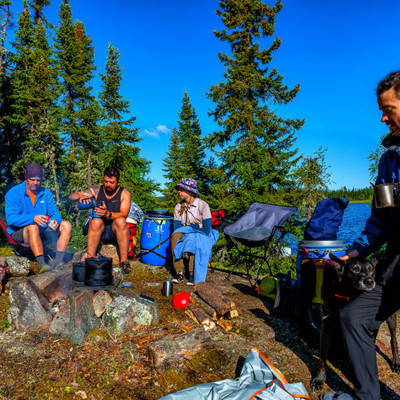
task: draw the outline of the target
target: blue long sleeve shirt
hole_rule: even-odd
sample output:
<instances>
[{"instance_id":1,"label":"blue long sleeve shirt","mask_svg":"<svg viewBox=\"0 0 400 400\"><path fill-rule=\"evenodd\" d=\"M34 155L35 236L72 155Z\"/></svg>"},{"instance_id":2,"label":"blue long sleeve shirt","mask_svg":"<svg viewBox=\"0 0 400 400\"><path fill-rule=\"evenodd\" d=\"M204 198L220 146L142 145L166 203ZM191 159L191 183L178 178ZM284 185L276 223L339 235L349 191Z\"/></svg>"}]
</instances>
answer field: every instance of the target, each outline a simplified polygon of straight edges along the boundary
<instances>
[{"instance_id":1,"label":"blue long sleeve shirt","mask_svg":"<svg viewBox=\"0 0 400 400\"><path fill-rule=\"evenodd\" d=\"M10 235L17 230L34 223L34 217L37 215L45 215L56 221L60 224L62 220L61 214L58 210L54 199L50 191L47 189L40 187L37 195L35 199L35 206L33 205L30 197L27 192L25 182L25 181L10 189L5 196L5 213L8 226L7 231Z\"/></svg>"}]
</instances>

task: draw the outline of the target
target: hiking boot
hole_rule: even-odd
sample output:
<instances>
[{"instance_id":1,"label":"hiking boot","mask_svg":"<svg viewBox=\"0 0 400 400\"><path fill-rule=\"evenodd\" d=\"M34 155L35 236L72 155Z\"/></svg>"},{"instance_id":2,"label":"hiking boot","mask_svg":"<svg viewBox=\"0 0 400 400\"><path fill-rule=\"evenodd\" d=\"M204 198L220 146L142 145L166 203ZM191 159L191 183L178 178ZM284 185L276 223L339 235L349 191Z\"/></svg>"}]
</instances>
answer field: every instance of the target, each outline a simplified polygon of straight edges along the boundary
<instances>
[{"instance_id":1,"label":"hiking boot","mask_svg":"<svg viewBox=\"0 0 400 400\"><path fill-rule=\"evenodd\" d=\"M187 285L190 286L194 286L194 278L193 273L190 273L189 278L187 282Z\"/></svg>"},{"instance_id":2,"label":"hiking boot","mask_svg":"<svg viewBox=\"0 0 400 400\"><path fill-rule=\"evenodd\" d=\"M129 262L128 261L124 261L120 263L120 267L122 271L123 274L127 274L131 273L131 267Z\"/></svg>"},{"instance_id":3,"label":"hiking boot","mask_svg":"<svg viewBox=\"0 0 400 400\"><path fill-rule=\"evenodd\" d=\"M171 281L174 283L178 284L182 282L184 280L184 276L182 272L180 272L175 275L175 276Z\"/></svg>"},{"instance_id":4,"label":"hiking boot","mask_svg":"<svg viewBox=\"0 0 400 400\"><path fill-rule=\"evenodd\" d=\"M42 264L39 268L39 274L41 274L52 270L52 267L50 265L46 264Z\"/></svg>"}]
</instances>

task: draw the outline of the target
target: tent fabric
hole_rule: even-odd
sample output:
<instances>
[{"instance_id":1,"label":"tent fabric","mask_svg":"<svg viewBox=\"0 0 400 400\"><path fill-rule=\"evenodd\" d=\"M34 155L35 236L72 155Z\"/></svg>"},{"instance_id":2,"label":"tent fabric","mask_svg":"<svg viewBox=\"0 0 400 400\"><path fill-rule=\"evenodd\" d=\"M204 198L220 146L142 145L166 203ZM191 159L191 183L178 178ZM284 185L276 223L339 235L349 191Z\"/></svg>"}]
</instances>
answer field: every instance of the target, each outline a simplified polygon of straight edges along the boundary
<instances>
[{"instance_id":1,"label":"tent fabric","mask_svg":"<svg viewBox=\"0 0 400 400\"><path fill-rule=\"evenodd\" d=\"M302 383L295 383L289 384L284 375L269 362L258 350L253 347L249 352L241 371L240 377L233 379L228 379L212 383L201 384L163 397L159 400L251 400L287 400L295 398L298 399L311 399Z\"/></svg>"},{"instance_id":2,"label":"tent fabric","mask_svg":"<svg viewBox=\"0 0 400 400\"><path fill-rule=\"evenodd\" d=\"M272 232L274 227L282 225L287 219L297 211L297 207L290 207L259 203L253 203L245 214L238 220L224 229L224 233L243 242L247 242L250 244L253 242L264 242L268 239Z\"/></svg>"},{"instance_id":3,"label":"tent fabric","mask_svg":"<svg viewBox=\"0 0 400 400\"><path fill-rule=\"evenodd\" d=\"M307 224L304 231L304 240L336 240L338 231L343 220L343 214L350 200L333 197L322 200L318 202L313 214Z\"/></svg>"}]
</instances>

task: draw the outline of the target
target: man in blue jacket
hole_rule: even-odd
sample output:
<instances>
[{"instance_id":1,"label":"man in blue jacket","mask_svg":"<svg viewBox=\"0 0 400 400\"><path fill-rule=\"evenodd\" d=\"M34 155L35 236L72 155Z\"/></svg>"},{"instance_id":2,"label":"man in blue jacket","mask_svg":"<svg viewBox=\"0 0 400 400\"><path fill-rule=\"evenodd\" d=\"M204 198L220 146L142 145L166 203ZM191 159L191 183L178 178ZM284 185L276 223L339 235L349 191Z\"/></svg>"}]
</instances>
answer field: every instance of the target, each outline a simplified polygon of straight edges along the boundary
<instances>
[{"instance_id":1,"label":"man in blue jacket","mask_svg":"<svg viewBox=\"0 0 400 400\"><path fill-rule=\"evenodd\" d=\"M363 292L343 308L340 315L342 331L354 372L354 380L355 396L338 392L322 394L320 400L346 400L350 399L369 400L381 400L376 356L375 341L376 334L380 324L400 308L400 207L378 208L373 205L371 215L367 221L361 236L341 259L345 261L357 257L364 258L380 248L387 242L386 259L377 265L376 287L372 290ZM382 144L388 149L380 158L378 176L376 184L391 183L400 183L400 70L386 76L379 84L377 88L377 94L378 106L382 113L381 122L385 123L391 131Z\"/></svg>"},{"instance_id":2,"label":"man in blue jacket","mask_svg":"<svg viewBox=\"0 0 400 400\"><path fill-rule=\"evenodd\" d=\"M30 163L26 165L25 181L9 190L5 197L6 202L5 206L5 210L8 227L7 231L16 241L21 242L28 243L38 263L39 273L54 268L62 262L66 248L69 242L71 235L71 224L67 221L63 221L60 213L57 208L56 204L50 191L41 186L43 170L42 166ZM56 244L56 254L51 267L45 263L43 246L43 242L47 242Z\"/></svg>"}]
</instances>

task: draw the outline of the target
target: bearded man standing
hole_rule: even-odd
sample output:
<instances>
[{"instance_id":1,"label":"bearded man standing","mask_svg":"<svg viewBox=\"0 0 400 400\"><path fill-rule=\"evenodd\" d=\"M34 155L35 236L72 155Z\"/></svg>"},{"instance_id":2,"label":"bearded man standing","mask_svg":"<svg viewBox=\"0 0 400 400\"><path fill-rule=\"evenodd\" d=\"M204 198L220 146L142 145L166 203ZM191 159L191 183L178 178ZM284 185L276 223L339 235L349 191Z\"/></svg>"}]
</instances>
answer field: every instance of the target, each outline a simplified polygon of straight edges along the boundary
<instances>
[{"instance_id":1,"label":"bearded man standing","mask_svg":"<svg viewBox=\"0 0 400 400\"><path fill-rule=\"evenodd\" d=\"M371 214L359 239L354 242L352 246L340 260L346 261L358 257L363 259L379 249L386 243L386 250L385 259L376 265L376 285L373 290L363 292L345 306L340 313L340 318L342 331L354 372L354 394L335 392L322 394L320 400L381 400L375 345L376 335L379 327L387 318L400 309L400 207L376 208L373 201ZM390 132L381 144L388 149L380 159L376 185L383 184L400 184L400 70L387 75L377 86L377 100L379 109L382 113L381 122L386 124Z\"/></svg>"}]
</instances>

